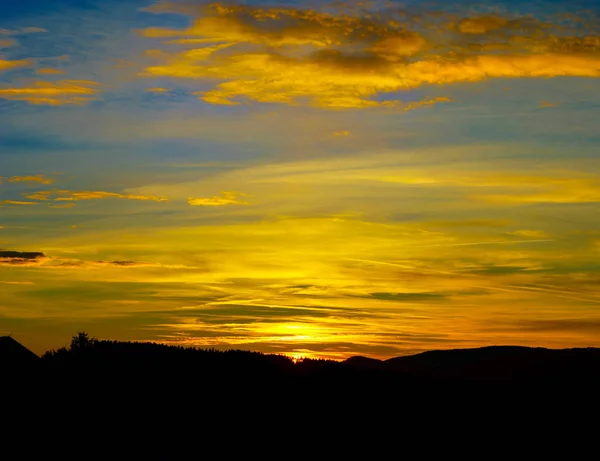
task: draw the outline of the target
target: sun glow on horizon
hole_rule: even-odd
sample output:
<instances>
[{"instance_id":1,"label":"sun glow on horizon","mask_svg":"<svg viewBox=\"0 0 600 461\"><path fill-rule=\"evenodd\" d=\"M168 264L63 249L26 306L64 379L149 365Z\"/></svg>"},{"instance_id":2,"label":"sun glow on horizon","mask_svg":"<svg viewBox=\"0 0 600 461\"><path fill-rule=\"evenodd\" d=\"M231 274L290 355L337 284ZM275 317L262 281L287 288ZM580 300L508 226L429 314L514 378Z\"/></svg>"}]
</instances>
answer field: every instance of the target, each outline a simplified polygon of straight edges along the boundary
<instances>
[{"instance_id":1,"label":"sun glow on horizon","mask_svg":"<svg viewBox=\"0 0 600 461\"><path fill-rule=\"evenodd\" d=\"M382 359L430 350L512 344L555 348L600 346L600 214L600 165L597 124L600 102L600 9L592 7L584 16L571 2L486 0L464 4L408 2L249 2L73 0L60 9L61 22L53 5L38 9L14 3L0 19L0 165L0 328L20 335L37 354L64 345L75 331L85 330L95 337L220 349L243 349L302 358L346 359L358 355Z\"/></svg>"}]
</instances>

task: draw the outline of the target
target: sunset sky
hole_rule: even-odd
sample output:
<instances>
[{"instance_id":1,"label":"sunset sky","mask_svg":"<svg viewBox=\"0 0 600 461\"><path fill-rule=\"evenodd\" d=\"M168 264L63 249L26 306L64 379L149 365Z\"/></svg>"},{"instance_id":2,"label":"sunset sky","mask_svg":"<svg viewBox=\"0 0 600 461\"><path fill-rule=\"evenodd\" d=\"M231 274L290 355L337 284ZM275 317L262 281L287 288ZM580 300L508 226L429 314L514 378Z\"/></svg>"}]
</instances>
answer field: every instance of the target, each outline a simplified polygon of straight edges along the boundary
<instances>
[{"instance_id":1,"label":"sunset sky","mask_svg":"<svg viewBox=\"0 0 600 461\"><path fill-rule=\"evenodd\" d=\"M115 0L21 0L1 3L0 14L0 336L9 334L38 354L68 344L72 335L82 330L100 339L131 340L340 359L355 355L385 358L428 350L511 344L554 348L600 346L600 1L575 0L426 2L422 1L255 1L235 2Z\"/></svg>"}]
</instances>

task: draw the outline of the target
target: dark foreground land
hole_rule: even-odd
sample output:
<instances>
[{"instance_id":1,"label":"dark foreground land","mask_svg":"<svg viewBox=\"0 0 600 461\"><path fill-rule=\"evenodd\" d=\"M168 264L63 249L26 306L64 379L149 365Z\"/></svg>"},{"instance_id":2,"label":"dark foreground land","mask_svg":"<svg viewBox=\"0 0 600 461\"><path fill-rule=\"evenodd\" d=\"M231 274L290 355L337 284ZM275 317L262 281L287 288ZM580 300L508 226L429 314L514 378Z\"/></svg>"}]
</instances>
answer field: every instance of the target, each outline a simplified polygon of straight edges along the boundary
<instances>
[{"instance_id":1,"label":"dark foreground land","mask_svg":"<svg viewBox=\"0 0 600 461\"><path fill-rule=\"evenodd\" d=\"M98 341L82 333L73 337L71 345L38 357L11 338L0 338L0 391L3 415L20 416L23 424L42 430L63 428L66 420L70 431L80 432L90 425L115 432L117 426L122 436L150 427L161 431L156 441L168 433L175 438L181 429L194 434L199 426L216 428L222 438L228 434L222 430L291 432L301 430L335 434L353 445L346 432L360 427L364 430L387 431L394 437L406 430L420 433L423 437L434 430L441 434L465 432L464 423L500 441L502 431L537 440L541 425L564 425L596 419L600 400L600 348L555 350L507 346L429 352L381 361L362 357L354 357L342 362L306 359L295 362L288 357L236 350L226 351L204 350L147 343ZM429 441L426 446L433 449L436 443Z\"/></svg>"},{"instance_id":2,"label":"dark foreground land","mask_svg":"<svg viewBox=\"0 0 600 461\"><path fill-rule=\"evenodd\" d=\"M381 361L364 357L353 357L342 362L306 359L295 362L289 357L236 350L224 351L195 349L155 344L97 340L82 332L72 338L71 346L47 352L40 359L11 338L0 338L0 362L4 382L33 381L47 387L68 385L73 393L99 388L105 393L134 386L138 393L175 387L182 393L200 389L210 389L217 393L233 386L239 391L270 388L274 393L300 389L304 392L318 391L322 394L329 393L334 397L344 393L361 393L373 392L373 396L390 396L428 390L441 394L463 389L479 390L500 387L504 389L535 389L539 392L561 391L568 388L583 391L594 388L600 394L600 348L586 348L557 350L511 346L501 346L428 352Z\"/></svg>"}]
</instances>

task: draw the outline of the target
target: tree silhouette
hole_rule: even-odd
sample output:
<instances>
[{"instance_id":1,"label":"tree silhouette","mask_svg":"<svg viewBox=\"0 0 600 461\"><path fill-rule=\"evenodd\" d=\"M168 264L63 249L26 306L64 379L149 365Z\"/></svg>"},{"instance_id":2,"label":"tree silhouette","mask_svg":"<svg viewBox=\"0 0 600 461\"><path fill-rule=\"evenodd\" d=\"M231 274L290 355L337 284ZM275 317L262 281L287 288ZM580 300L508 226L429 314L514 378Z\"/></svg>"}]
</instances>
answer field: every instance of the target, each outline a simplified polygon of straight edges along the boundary
<instances>
[{"instance_id":1,"label":"tree silhouette","mask_svg":"<svg viewBox=\"0 0 600 461\"><path fill-rule=\"evenodd\" d=\"M94 347L98 342L96 338L90 337L87 333L82 331L72 337L70 349L72 351L79 351L88 350Z\"/></svg>"}]
</instances>

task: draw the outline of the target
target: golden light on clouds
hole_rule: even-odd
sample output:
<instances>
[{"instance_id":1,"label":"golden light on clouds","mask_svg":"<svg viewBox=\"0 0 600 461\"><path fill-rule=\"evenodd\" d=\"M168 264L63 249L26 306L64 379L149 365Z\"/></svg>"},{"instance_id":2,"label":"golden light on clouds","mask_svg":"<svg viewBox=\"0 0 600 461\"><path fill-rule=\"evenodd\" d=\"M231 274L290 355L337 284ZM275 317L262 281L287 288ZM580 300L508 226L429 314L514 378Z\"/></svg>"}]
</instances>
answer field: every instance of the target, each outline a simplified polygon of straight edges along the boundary
<instances>
[{"instance_id":1,"label":"golden light on clouds","mask_svg":"<svg viewBox=\"0 0 600 461\"><path fill-rule=\"evenodd\" d=\"M44 201L50 200L59 201L73 201L88 200L109 199L114 198L121 199L147 201L164 202L170 200L166 197L161 197L149 195L125 194L102 191L73 191L52 189L54 190L41 191L33 193L26 193L25 196L30 199Z\"/></svg>"},{"instance_id":2,"label":"golden light on clouds","mask_svg":"<svg viewBox=\"0 0 600 461\"><path fill-rule=\"evenodd\" d=\"M23 205L26 206L35 205L39 204L36 202L24 201L6 200L2 200L4 201L0 201L0 205L15 205L19 206Z\"/></svg>"},{"instance_id":3,"label":"golden light on clouds","mask_svg":"<svg viewBox=\"0 0 600 461\"><path fill-rule=\"evenodd\" d=\"M95 99L100 91L97 87L98 83L91 81L67 80L60 80L55 82L33 81L28 86L12 87L6 85L0 86L0 99L4 99L18 101L24 101L36 105L55 105L74 104L76 105L85 104Z\"/></svg>"},{"instance_id":4,"label":"golden light on clouds","mask_svg":"<svg viewBox=\"0 0 600 461\"><path fill-rule=\"evenodd\" d=\"M503 344L564 347L595 345L600 333L598 274L600 179L597 126L600 88L600 27L597 14L583 17L567 2L553 2L555 7L574 14L567 17L533 3L470 6L413 2L296 2L287 6L195 1L158 2L145 9L108 0L101 14L65 8L65 29L55 15L33 14L16 1L23 17L15 21L0 17L0 175L0 278L2 298L0 321L40 336L40 349L61 346L80 325L90 325L92 335L103 338L151 340L184 345L244 348L300 356L343 358L358 354L384 358L423 350ZM39 333L42 323L53 331Z\"/></svg>"},{"instance_id":5,"label":"golden light on clouds","mask_svg":"<svg viewBox=\"0 0 600 461\"><path fill-rule=\"evenodd\" d=\"M273 9L249 6L200 5L161 3L148 10L158 13L175 12L192 16L194 25L187 29L148 28L140 31L143 36L156 39L179 38L168 44L195 45L200 47L173 52L152 50L148 53L161 63L146 68L142 75L188 79L221 80L213 89L194 93L210 104L233 105L245 100L293 105L306 104L324 108L339 109L378 107L399 107L409 110L439 102L448 102L449 98L437 98L406 104L400 99L377 99L383 94L413 90L425 86L481 81L492 78L526 78L568 76L600 77L599 37L590 36L581 38L553 35L552 26L539 22L491 16L467 17L458 22L456 30L472 39L468 43L450 34L436 35L418 23L404 24L380 20L375 13L370 19L291 8Z\"/></svg>"},{"instance_id":6,"label":"golden light on clouds","mask_svg":"<svg viewBox=\"0 0 600 461\"><path fill-rule=\"evenodd\" d=\"M156 88L147 88L146 91L151 93L160 94L166 93L170 90L164 88L160 88L154 87Z\"/></svg>"},{"instance_id":7,"label":"golden light on clouds","mask_svg":"<svg viewBox=\"0 0 600 461\"><path fill-rule=\"evenodd\" d=\"M29 67L33 66L33 62L27 59L19 60L5 60L0 57L0 73L13 69L24 67Z\"/></svg>"},{"instance_id":8,"label":"golden light on clouds","mask_svg":"<svg viewBox=\"0 0 600 461\"><path fill-rule=\"evenodd\" d=\"M37 175L15 176L8 178L9 181L17 183L20 182L31 182L43 184L52 184L55 180L42 174ZM1 182L1 177L0 180Z\"/></svg>"},{"instance_id":9,"label":"golden light on clouds","mask_svg":"<svg viewBox=\"0 0 600 461\"><path fill-rule=\"evenodd\" d=\"M222 192L220 196L206 197L188 197L188 203L193 206L215 206L238 205L243 205L248 204L238 198L247 195L245 194L233 191Z\"/></svg>"}]
</instances>

